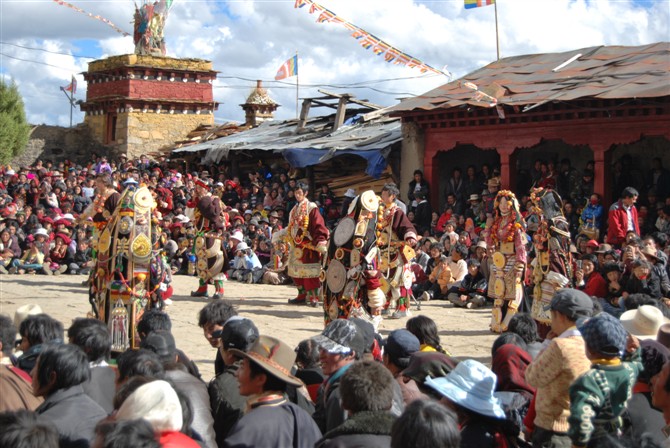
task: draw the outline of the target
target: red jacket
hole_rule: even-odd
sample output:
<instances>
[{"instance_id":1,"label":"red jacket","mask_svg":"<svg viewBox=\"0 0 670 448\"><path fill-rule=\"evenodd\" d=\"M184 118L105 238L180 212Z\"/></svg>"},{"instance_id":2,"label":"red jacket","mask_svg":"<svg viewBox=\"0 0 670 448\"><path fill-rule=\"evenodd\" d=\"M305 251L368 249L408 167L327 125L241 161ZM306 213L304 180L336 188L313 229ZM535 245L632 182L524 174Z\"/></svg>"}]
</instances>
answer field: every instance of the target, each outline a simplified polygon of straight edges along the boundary
<instances>
[{"instance_id":1,"label":"red jacket","mask_svg":"<svg viewBox=\"0 0 670 448\"><path fill-rule=\"evenodd\" d=\"M589 296L593 296L601 298L606 298L608 291L608 286L606 280L597 272L595 271L589 275L589 277L584 279L585 285L579 288L580 289Z\"/></svg>"},{"instance_id":2,"label":"red jacket","mask_svg":"<svg viewBox=\"0 0 670 448\"><path fill-rule=\"evenodd\" d=\"M625 240L625 236L628 230L628 218L627 213L620 200L610 208L608 218L608 226L607 243L618 245L622 244ZM638 215L636 207L632 205L631 212L635 232L640 236L640 231L638 221Z\"/></svg>"}]
</instances>

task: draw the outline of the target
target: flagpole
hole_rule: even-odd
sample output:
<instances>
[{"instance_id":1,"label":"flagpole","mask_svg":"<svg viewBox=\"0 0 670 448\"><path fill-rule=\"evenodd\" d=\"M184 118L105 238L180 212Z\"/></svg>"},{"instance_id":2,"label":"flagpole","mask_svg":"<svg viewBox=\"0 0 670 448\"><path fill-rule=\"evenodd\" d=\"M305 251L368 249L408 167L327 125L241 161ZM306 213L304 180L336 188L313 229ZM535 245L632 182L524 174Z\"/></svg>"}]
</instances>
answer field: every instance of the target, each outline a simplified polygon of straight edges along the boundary
<instances>
[{"instance_id":1,"label":"flagpole","mask_svg":"<svg viewBox=\"0 0 670 448\"><path fill-rule=\"evenodd\" d=\"M74 109L73 102L73 92L71 92L70 95L70 128L72 127L73 115L73 107Z\"/></svg>"},{"instance_id":2,"label":"flagpole","mask_svg":"<svg viewBox=\"0 0 670 448\"><path fill-rule=\"evenodd\" d=\"M496 38L496 39L497 60L500 60L500 53L499 40L498 23L498 19L497 8L498 0L494 1L495 20Z\"/></svg>"},{"instance_id":3,"label":"flagpole","mask_svg":"<svg viewBox=\"0 0 670 448\"><path fill-rule=\"evenodd\" d=\"M299 75L298 56L298 52L296 49L296 119L299 119Z\"/></svg>"}]
</instances>

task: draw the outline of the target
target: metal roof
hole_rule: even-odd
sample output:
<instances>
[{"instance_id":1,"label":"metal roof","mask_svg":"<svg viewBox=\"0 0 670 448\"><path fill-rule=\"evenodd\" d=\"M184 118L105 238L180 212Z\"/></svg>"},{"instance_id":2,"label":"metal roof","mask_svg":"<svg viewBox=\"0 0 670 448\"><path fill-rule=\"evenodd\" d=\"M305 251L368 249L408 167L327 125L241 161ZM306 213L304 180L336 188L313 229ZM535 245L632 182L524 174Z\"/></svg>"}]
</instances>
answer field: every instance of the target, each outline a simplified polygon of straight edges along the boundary
<instances>
[{"instance_id":1,"label":"metal roof","mask_svg":"<svg viewBox=\"0 0 670 448\"><path fill-rule=\"evenodd\" d=\"M322 161L335 156L338 151L365 151L385 149L402 140L401 120L384 118L368 122L361 121L351 124L346 123L336 131L332 132L332 115L308 119L303 129L298 129L298 120L276 121L267 121L255 128L217 139L174 150L173 153L195 152L207 150L202 163L217 163L228 156L229 151L258 150L281 152L290 149L309 149L326 150L330 152Z\"/></svg>"},{"instance_id":2,"label":"metal roof","mask_svg":"<svg viewBox=\"0 0 670 448\"><path fill-rule=\"evenodd\" d=\"M598 46L558 53L537 54L509 57L492 63L461 78L416 97L408 99L390 109L390 113L400 115L404 112L423 110L446 109L467 104L476 106L491 107L495 105L524 106L529 107L551 101L566 101L589 98L610 99L643 98L670 96L670 42L659 42L653 44L633 47L621 46ZM466 86L465 82L474 84L483 95Z\"/></svg>"}]
</instances>

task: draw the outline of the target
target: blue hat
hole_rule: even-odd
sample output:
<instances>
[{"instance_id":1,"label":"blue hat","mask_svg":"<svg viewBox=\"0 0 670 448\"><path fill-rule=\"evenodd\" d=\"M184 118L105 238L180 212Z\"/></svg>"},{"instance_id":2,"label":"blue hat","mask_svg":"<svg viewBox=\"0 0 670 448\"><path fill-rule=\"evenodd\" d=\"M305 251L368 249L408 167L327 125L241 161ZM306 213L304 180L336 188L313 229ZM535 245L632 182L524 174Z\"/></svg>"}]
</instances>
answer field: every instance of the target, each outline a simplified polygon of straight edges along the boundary
<instances>
[{"instance_id":1,"label":"blue hat","mask_svg":"<svg viewBox=\"0 0 670 448\"><path fill-rule=\"evenodd\" d=\"M459 363L449 374L444 377L434 379L430 377L426 378L425 384L429 386L454 403L464 408L485 416L501 419L506 417L500 401L494 394L497 380L496 376L493 372L478 361L468 359Z\"/></svg>"},{"instance_id":2,"label":"blue hat","mask_svg":"<svg viewBox=\"0 0 670 448\"><path fill-rule=\"evenodd\" d=\"M579 329L586 344L587 348L591 351L608 356L621 356L624 352L626 347L628 334L620 321L608 313L603 312L586 321Z\"/></svg>"}]
</instances>

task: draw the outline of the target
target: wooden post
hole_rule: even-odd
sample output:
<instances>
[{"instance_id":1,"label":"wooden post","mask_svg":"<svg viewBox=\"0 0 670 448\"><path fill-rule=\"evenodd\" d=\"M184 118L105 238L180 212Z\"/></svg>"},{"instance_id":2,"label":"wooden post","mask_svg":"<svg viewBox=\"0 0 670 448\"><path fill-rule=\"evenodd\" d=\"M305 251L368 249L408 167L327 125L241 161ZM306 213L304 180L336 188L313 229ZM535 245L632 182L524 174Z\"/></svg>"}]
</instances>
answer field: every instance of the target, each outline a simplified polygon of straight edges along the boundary
<instances>
[{"instance_id":1,"label":"wooden post","mask_svg":"<svg viewBox=\"0 0 670 448\"><path fill-rule=\"evenodd\" d=\"M333 128L333 131L337 130L344 122L346 114L346 106L348 102L348 97L342 96L344 97L339 98L337 111L336 113L335 120Z\"/></svg>"},{"instance_id":2,"label":"wooden post","mask_svg":"<svg viewBox=\"0 0 670 448\"><path fill-rule=\"evenodd\" d=\"M297 129L298 131L304 128L306 123L311 105L311 100L309 99L305 99L302 104L302 108L300 114Z\"/></svg>"}]
</instances>

